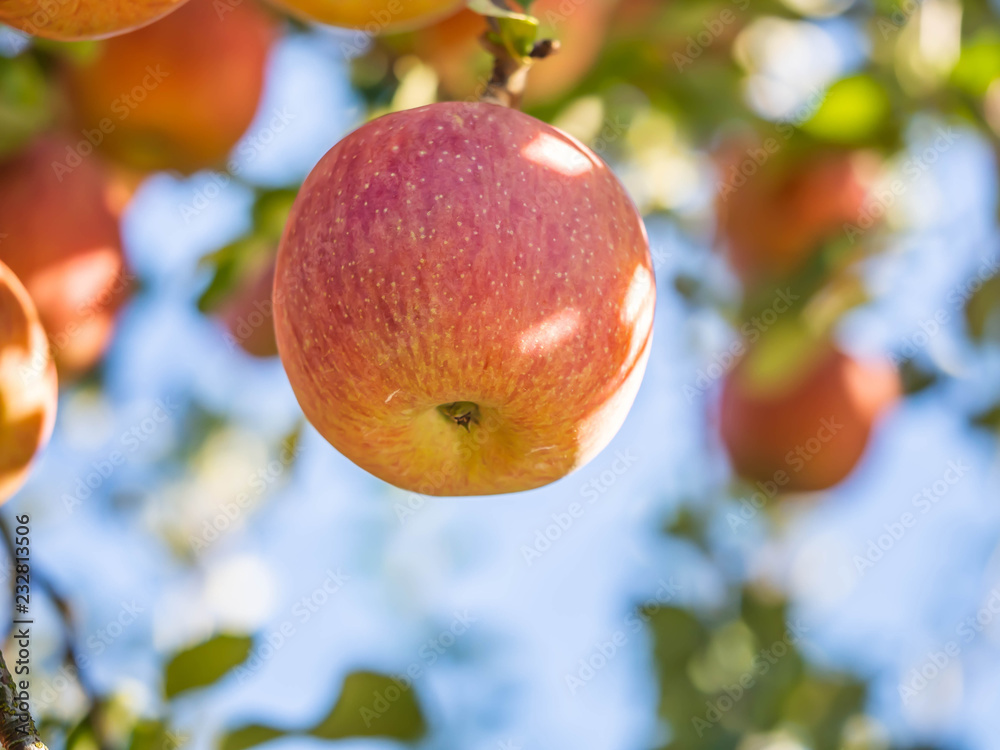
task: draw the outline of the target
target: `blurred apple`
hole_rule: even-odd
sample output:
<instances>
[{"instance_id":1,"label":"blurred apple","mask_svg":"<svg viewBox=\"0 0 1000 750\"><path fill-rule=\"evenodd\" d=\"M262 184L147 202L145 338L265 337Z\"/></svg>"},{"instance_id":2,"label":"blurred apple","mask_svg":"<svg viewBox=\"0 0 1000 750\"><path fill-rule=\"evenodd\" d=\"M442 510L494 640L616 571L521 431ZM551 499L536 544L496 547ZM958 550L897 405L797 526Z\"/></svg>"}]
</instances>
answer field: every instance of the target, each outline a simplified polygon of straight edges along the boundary
<instances>
[{"instance_id":1,"label":"blurred apple","mask_svg":"<svg viewBox=\"0 0 1000 750\"><path fill-rule=\"evenodd\" d=\"M22 281L34 301L49 338L55 360L62 376L71 378L91 368L101 358L112 336L117 312L129 294L131 282L122 251L117 214L111 204L113 183L96 155L69 159L76 146L63 136L43 136L32 143L26 150L0 164L0 224L4 234L0 246L0 257Z\"/></svg>"},{"instance_id":2,"label":"blurred apple","mask_svg":"<svg viewBox=\"0 0 1000 750\"><path fill-rule=\"evenodd\" d=\"M832 487L849 475L864 453L875 421L898 397L900 390L899 374L888 360L863 361L855 359L825 343L814 347L805 357L775 373L765 374L756 350L752 349L725 378L721 404L721 434L735 471L748 480L774 484L785 491L813 491Z\"/></svg>"},{"instance_id":3,"label":"blurred apple","mask_svg":"<svg viewBox=\"0 0 1000 750\"><path fill-rule=\"evenodd\" d=\"M434 495L473 495L521 491L548 484L590 460L618 431L637 392L649 352L655 292L650 253L643 223L625 190L605 164L587 148L559 130L515 110L479 103L441 103L391 114L364 125L330 150L305 181L293 208L279 251L274 292L275 324L281 358L304 413L321 434L354 463L397 487Z\"/></svg>"},{"instance_id":4,"label":"blurred apple","mask_svg":"<svg viewBox=\"0 0 1000 750\"><path fill-rule=\"evenodd\" d=\"M374 35L391 31L418 28L453 12L463 5L464 0L273 0L273 3L305 21L312 21L335 26L358 29Z\"/></svg>"},{"instance_id":5,"label":"blurred apple","mask_svg":"<svg viewBox=\"0 0 1000 750\"><path fill-rule=\"evenodd\" d=\"M37 0L1 0L0 5L0 21L29 34L64 41L95 39L126 33L150 23L179 8L186 0L52 0L48 2Z\"/></svg>"},{"instance_id":6,"label":"blurred apple","mask_svg":"<svg viewBox=\"0 0 1000 750\"><path fill-rule=\"evenodd\" d=\"M572 89L589 71L599 54L610 10L610 0L536 0L530 11L540 22L539 38L555 38L562 44L559 53L537 63L529 75L525 101L528 105L551 100ZM416 34L404 46L433 67L439 77L443 91L452 98L460 99L477 95L491 75L492 57L481 47L480 38L488 29L485 17L464 8L458 13Z\"/></svg>"},{"instance_id":7,"label":"blurred apple","mask_svg":"<svg viewBox=\"0 0 1000 750\"><path fill-rule=\"evenodd\" d=\"M265 358L277 356L278 352L273 320L272 299L275 265L273 261L248 274L237 291L223 304L216 314L227 328L232 340L246 352L254 357Z\"/></svg>"},{"instance_id":8,"label":"blurred apple","mask_svg":"<svg viewBox=\"0 0 1000 750\"><path fill-rule=\"evenodd\" d=\"M780 138L770 138L756 145L743 144L726 148L721 157L717 205L721 238L727 246L731 264L746 283L785 277L797 271L824 242L836 238L848 239L845 225L862 223L868 194L879 168L878 158L867 152L827 151L807 154L778 154Z\"/></svg>"},{"instance_id":9,"label":"blurred apple","mask_svg":"<svg viewBox=\"0 0 1000 750\"><path fill-rule=\"evenodd\" d=\"M74 63L67 71L67 86L85 142L97 146L130 167L141 170L173 169L188 173L221 164L250 126L260 101L268 55L278 31L274 17L250 0L235 3L191 0L183 8L156 23L135 32L103 43L92 60Z\"/></svg>"},{"instance_id":10,"label":"blurred apple","mask_svg":"<svg viewBox=\"0 0 1000 750\"><path fill-rule=\"evenodd\" d=\"M53 428L57 405L57 376L49 354L46 336L28 292L9 268L0 261L0 502L4 502L16 492L26 479L35 455L48 440Z\"/></svg>"},{"instance_id":11,"label":"blurred apple","mask_svg":"<svg viewBox=\"0 0 1000 750\"><path fill-rule=\"evenodd\" d=\"M200 265L212 271L212 279L198 300L198 310L214 317L228 330L227 343L234 349L237 345L253 357L266 358L278 356L273 319L272 294L278 246L296 197L297 189L279 188L258 191L252 213L254 226L249 233L226 246L204 257Z\"/></svg>"},{"instance_id":12,"label":"blurred apple","mask_svg":"<svg viewBox=\"0 0 1000 750\"><path fill-rule=\"evenodd\" d=\"M218 320L227 330L227 342L232 348L239 347L252 356L261 358L276 357L278 352L273 323L272 292L278 240L252 235L230 245L203 259L203 263L215 269L214 278L198 301L199 310Z\"/></svg>"}]
</instances>

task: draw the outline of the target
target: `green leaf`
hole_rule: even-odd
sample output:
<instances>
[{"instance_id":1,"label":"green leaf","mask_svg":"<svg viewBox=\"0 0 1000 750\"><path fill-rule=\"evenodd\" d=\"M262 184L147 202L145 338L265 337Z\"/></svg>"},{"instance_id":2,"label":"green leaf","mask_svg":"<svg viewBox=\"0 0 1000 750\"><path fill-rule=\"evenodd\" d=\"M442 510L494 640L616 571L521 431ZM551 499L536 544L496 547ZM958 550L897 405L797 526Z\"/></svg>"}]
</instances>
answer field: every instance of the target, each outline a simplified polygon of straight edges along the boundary
<instances>
[{"instance_id":1,"label":"green leaf","mask_svg":"<svg viewBox=\"0 0 1000 750\"><path fill-rule=\"evenodd\" d=\"M406 741L418 740L427 730L421 710L412 689L404 687L388 676L366 671L358 671L350 674L345 678L342 690L334 707L326 717L307 733L312 736L323 739L338 739L350 737L386 737Z\"/></svg>"},{"instance_id":2,"label":"green leaf","mask_svg":"<svg viewBox=\"0 0 1000 750\"><path fill-rule=\"evenodd\" d=\"M534 18L522 13L507 9L495 4L490 0L469 0L468 4L468 8L473 11L482 15L498 18L504 18L520 20L537 23Z\"/></svg>"},{"instance_id":3,"label":"green leaf","mask_svg":"<svg viewBox=\"0 0 1000 750\"><path fill-rule=\"evenodd\" d=\"M526 58L532 50L538 35L539 22L536 18L500 7L489 0L469 0L468 7L473 11L496 19L500 30L499 41L514 57Z\"/></svg>"},{"instance_id":4,"label":"green leaf","mask_svg":"<svg viewBox=\"0 0 1000 750\"><path fill-rule=\"evenodd\" d=\"M906 359L899 366L899 370L904 394L911 395L918 393L934 385L939 381L936 373L923 367L913 359Z\"/></svg>"},{"instance_id":5,"label":"green leaf","mask_svg":"<svg viewBox=\"0 0 1000 750\"><path fill-rule=\"evenodd\" d=\"M225 734L220 743L220 750L246 750L288 735L286 731L278 728L257 724L242 726Z\"/></svg>"},{"instance_id":6,"label":"green leaf","mask_svg":"<svg viewBox=\"0 0 1000 750\"><path fill-rule=\"evenodd\" d=\"M129 750L163 750L167 737L166 727L162 722L155 720L141 720L133 729L129 744Z\"/></svg>"},{"instance_id":7,"label":"green leaf","mask_svg":"<svg viewBox=\"0 0 1000 750\"><path fill-rule=\"evenodd\" d=\"M986 410L973 416L972 423L974 426L991 430L1000 430L1000 403Z\"/></svg>"},{"instance_id":8,"label":"green leaf","mask_svg":"<svg viewBox=\"0 0 1000 750\"><path fill-rule=\"evenodd\" d=\"M802 127L804 131L816 137L832 142L846 144L859 144L874 140L884 131L890 114L889 96L881 85L868 75L859 75L840 80L831 86L817 111Z\"/></svg>"},{"instance_id":9,"label":"green leaf","mask_svg":"<svg viewBox=\"0 0 1000 750\"><path fill-rule=\"evenodd\" d=\"M214 268L213 276L208 286L198 299L197 306L201 313L210 313L219 308L240 285L243 280L250 277L258 270L270 262L277 250L276 241L255 235L248 235L202 258L200 262L200 266Z\"/></svg>"},{"instance_id":10,"label":"green leaf","mask_svg":"<svg viewBox=\"0 0 1000 750\"><path fill-rule=\"evenodd\" d=\"M212 684L220 679L231 670L247 659L252 645L252 639L248 636L240 636L221 634L191 648L175 654L165 667L165 693L167 698L171 698L183 692Z\"/></svg>"},{"instance_id":11,"label":"green leaf","mask_svg":"<svg viewBox=\"0 0 1000 750\"><path fill-rule=\"evenodd\" d=\"M36 133L48 125L52 117L51 99L44 73L33 57L21 56L13 59L0 57L0 156L16 151Z\"/></svg>"},{"instance_id":12,"label":"green leaf","mask_svg":"<svg viewBox=\"0 0 1000 750\"><path fill-rule=\"evenodd\" d=\"M253 217L255 232L259 237L270 239L277 242L281 237L298 190L290 187L263 191L257 197L253 210Z\"/></svg>"},{"instance_id":13,"label":"green leaf","mask_svg":"<svg viewBox=\"0 0 1000 750\"><path fill-rule=\"evenodd\" d=\"M968 299L965 309L965 317L970 335L975 341L980 342L987 340L1000 340L1000 275L991 277Z\"/></svg>"},{"instance_id":14,"label":"green leaf","mask_svg":"<svg viewBox=\"0 0 1000 750\"><path fill-rule=\"evenodd\" d=\"M245 725L229 732L221 738L219 750L246 750L286 736L304 734L324 740L333 740L358 737L382 737L405 741L416 741L426 733L426 725L412 688L405 688L389 676L366 671L358 671L347 675L335 704L327 716L314 726L305 730L285 729L259 724Z\"/></svg>"},{"instance_id":15,"label":"green leaf","mask_svg":"<svg viewBox=\"0 0 1000 750\"><path fill-rule=\"evenodd\" d=\"M99 746L90 716L88 715L81 720L66 736L65 745L66 750L99 750Z\"/></svg>"},{"instance_id":16,"label":"green leaf","mask_svg":"<svg viewBox=\"0 0 1000 750\"><path fill-rule=\"evenodd\" d=\"M81 41L59 41L51 40L41 37L33 37L33 44L35 48L51 55L68 61L75 64L89 64L101 54L104 45L102 41L89 40Z\"/></svg>"},{"instance_id":17,"label":"green leaf","mask_svg":"<svg viewBox=\"0 0 1000 750\"><path fill-rule=\"evenodd\" d=\"M982 97L993 81L1000 77L1000 35L994 30L985 30L963 46L960 58L952 72L951 81L957 88L974 97Z\"/></svg>"}]
</instances>

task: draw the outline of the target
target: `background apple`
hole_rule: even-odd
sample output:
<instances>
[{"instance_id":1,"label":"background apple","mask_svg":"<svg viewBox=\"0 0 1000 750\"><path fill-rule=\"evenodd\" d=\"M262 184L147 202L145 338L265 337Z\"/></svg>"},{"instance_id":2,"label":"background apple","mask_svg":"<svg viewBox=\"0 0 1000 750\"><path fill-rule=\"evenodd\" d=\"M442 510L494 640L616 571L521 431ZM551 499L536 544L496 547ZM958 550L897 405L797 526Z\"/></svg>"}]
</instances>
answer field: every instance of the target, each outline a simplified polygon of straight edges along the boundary
<instances>
[{"instance_id":1,"label":"background apple","mask_svg":"<svg viewBox=\"0 0 1000 750\"><path fill-rule=\"evenodd\" d=\"M268 55L277 32L275 19L252 0L215 5L212 0L192 0L175 13L141 30L104 42L93 59L70 66L67 71L68 91L81 127L111 155L132 167L143 170L174 169L187 173L220 164L250 126L259 105Z\"/></svg>"},{"instance_id":2,"label":"background apple","mask_svg":"<svg viewBox=\"0 0 1000 750\"><path fill-rule=\"evenodd\" d=\"M0 261L0 502L4 502L16 492L26 479L34 456L48 440L54 424L57 404L57 376L49 355L46 335L27 291L9 268Z\"/></svg>"},{"instance_id":3,"label":"background apple","mask_svg":"<svg viewBox=\"0 0 1000 750\"><path fill-rule=\"evenodd\" d=\"M726 246L733 267L744 280L750 283L787 276L802 267L806 260L828 240L846 237L844 224L858 224L862 216L867 196L879 168L878 160L869 153L838 150L811 152L790 160L787 154L772 155L760 144L749 145L745 142L727 148L720 159L720 189L717 201L720 235ZM758 167L754 155L764 163Z\"/></svg>"},{"instance_id":4,"label":"background apple","mask_svg":"<svg viewBox=\"0 0 1000 750\"><path fill-rule=\"evenodd\" d=\"M228 330L228 343L239 347L252 356L262 358L278 356L273 319L272 294L278 241L254 237L225 249L238 249L236 262L225 263L217 272L216 279L199 300L199 309L212 315ZM227 288L220 291L218 281Z\"/></svg>"},{"instance_id":5,"label":"background apple","mask_svg":"<svg viewBox=\"0 0 1000 750\"><path fill-rule=\"evenodd\" d=\"M211 279L198 300L198 309L220 321L228 331L227 344L240 347L251 356L265 358L278 356L273 319L272 294L278 246L296 196L296 190L279 188L259 191L254 204L252 228L247 234L215 252L203 257L200 265L211 273Z\"/></svg>"},{"instance_id":6,"label":"background apple","mask_svg":"<svg viewBox=\"0 0 1000 750\"><path fill-rule=\"evenodd\" d=\"M99 159L95 155L73 159L75 143L62 136L52 136L39 137L25 151L0 164L0 226L6 236L0 246L0 259L16 273L32 296L48 335L56 363L63 376L72 377L89 369L99 360L111 339L118 310L126 299L131 285L122 249L117 216L111 204L115 197L112 183Z\"/></svg>"},{"instance_id":7,"label":"background apple","mask_svg":"<svg viewBox=\"0 0 1000 750\"><path fill-rule=\"evenodd\" d=\"M334 446L362 468L399 487L434 495L487 494L525 490L552 482L591 459L617 432L639 387L649 349L655 290L645 228L629 197L606 165L583 145L558 130L519 112L487 104L447 102L389 115L364 125L328 152L306 180L295 203L278 256L274 295L275 321L281 357L305 415Z\"/></svg>"},{"instance_id":8,"label":"background apple","mask_svg":"<svg viewBox=\"0 0 1000 750\"><path fill-rule=\"evenodd\" d=\"M0 21L27 33L52 39L64 41L101 38L130 31L155 21L183 5L188 0L72 0L54 0L50 3L37 0L1 0L0 5Z\"/></svg>"},{"instance_id":9,"label":"background apple","mask_svg":"<svg viewBox=\"0 0 1000 750\"><path fill-rule=\"evenodd\" d=\"M887 361L862 361L851 357L822 341L793 364L786 361L767 374L768 363L762 361L759 349L750 351L726 377L721 402L721 434L734 468L743 478L764 482L774 482L788 491L810 491L828 488L840 482L852 471L864 453L876 418L899 396L900 386L897 370Z\"/></svg>"},{"instance_id":10,"label":"background apple","mask_svg":"<svg viewBox=\"0 0 1000 750\"><path fill-rule=\"evenodd\" d=\"M248 276L244 281L244 286L219 310L218 315L228 330L231 337L245 352L255 357L266 358L279 355L273 322L272 293L274 280L275 264L273 260Z\"/></svg>"},{"instance_id":11,"label":"background apple","mask_svg":"<svg viewBox=\"0 0 1000 750\"><path fill-rule=\"evenodd\" d=\"M303 20L343 27L361 29L373 35L392 30L416 28L431 22L455 11L463 5L463 0L346 0L271 0L278 6L291 12Z\"/></svg>"}]
</instances>

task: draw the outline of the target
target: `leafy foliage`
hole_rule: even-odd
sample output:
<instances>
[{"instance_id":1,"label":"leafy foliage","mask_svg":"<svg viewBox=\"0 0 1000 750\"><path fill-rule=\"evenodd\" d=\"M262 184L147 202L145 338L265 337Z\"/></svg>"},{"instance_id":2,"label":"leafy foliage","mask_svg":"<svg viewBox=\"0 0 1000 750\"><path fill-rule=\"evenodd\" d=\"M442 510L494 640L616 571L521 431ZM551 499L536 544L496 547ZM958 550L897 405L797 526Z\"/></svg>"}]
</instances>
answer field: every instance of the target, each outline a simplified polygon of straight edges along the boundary
<instances>
[{"instance_id":1,"label":"leafy foliage","mask_svg":"<svg viewBox=\"0 0 1000 750\"><path fill-rule=\"evenodd\" d=\"M335 740L356 737L382 737L405 741L419 740L427 731L421 710L413 691L387 676L367 671L357 671L347 675L335 703L327 715L315 725L304 729L288 730L257 724L246 725L230 731L221 739L220 750L244 750L289 735L306 735L326 740Z\"/></svg>"},{"instance_id":2,"label":"leafy foliage","mask_svg":"<svg viewBox=\"0 0 1000 750\"><path fill-rule=\"evenodd\" d=\"M183 692L204 687L216 682L247 659L253 644L251 636L221 634L174 655L165 666L164 675L164 691L167 698L172 698Z\"/></svg>"}]
</instances>

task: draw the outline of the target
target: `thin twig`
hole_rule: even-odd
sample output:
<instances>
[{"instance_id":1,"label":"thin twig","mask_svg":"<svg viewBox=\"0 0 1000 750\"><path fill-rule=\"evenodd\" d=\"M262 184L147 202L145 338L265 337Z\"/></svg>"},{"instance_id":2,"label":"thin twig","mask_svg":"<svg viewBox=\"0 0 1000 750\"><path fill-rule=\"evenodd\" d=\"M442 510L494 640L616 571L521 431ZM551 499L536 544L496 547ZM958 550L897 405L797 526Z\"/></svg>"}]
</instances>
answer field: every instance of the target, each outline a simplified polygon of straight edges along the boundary
<instances>
[{"instance_id":1,"label":"thin twig","mask_svg":"<svg viewBox=\"0 0 1000 750\"><path fill-rule=\"evenodd\" d=\"M47 750L46 746L39 737L28 707L28 698L26 690L19 690L5 662L2 652L0 652L0 742L5 750Z\"/></svg>"}]
</instances>

